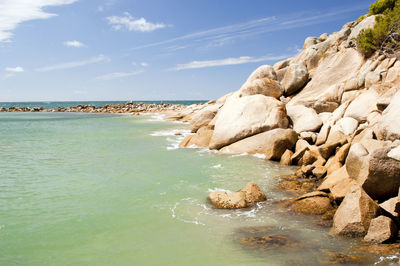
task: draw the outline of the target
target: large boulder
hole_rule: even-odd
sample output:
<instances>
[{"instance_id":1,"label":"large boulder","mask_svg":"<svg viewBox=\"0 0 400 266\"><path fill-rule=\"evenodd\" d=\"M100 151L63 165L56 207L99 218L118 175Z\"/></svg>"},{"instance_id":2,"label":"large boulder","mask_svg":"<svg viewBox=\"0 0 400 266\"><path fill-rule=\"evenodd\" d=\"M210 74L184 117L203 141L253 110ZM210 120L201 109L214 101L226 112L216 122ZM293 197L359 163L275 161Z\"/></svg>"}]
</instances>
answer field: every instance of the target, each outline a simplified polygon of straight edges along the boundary
<instances>
[{"instance_id":1,"label":"large boulder","mask_svg":"<svg viewBox=\"0 0 400 266\"><path fill-rule=\"evenodd\" d=\"M260 79L257 79L245 82L237 93L238 97L240 97L259 94L272 97L277 99L283 95L283 90L280 85L277 81L269 78L264 78Z\"/></svg>"},{"instance_id":2,"label":"large boulder","mask_svg":"<svg viewBox=\"0 0 400 266\"><path fill-rule=\"evenodd\" d=\"M190 122L190 128L192 132L197 132L198 129L204 126L207 126L215 116L217 112L222 105L220 104L213 104L207 106L194 114Z\"/></svg>"},{"instance_id":3,"label":"large boulder","mask_svg":"<svg viewBox=\"0 0 400 266\"><path fill-rule=\"evenodd\" d=\"M333 222L333 226L331 232L336 235L346 236L353 237L361 237L365 236L368 230L371 220L378 216L380 212L379 206L374 200L370 198L364 190L360 187L356 185L352 187L347 195L346 195L334 216Z\"/></svg>"},{"instance_id":4,"label":"large boulder","mask_svg":"<svg viewBox=\"0 0 400 266\"><path fill-rule=\"evenodd\" d=\"M214 133L211 139L209 147L212 149L219 149L230 144L250 136L276 128L288 128L288 118L287 120L285 105L274 98L261 95L253 95L239 98L229 98L224 105L219 111L215 122Z\"/></svg>"},{"instance_id":5,"label":"large boulder","mask_svg":"<svg viewBox=\"0 0 400 266\"><path fill-rule=\"evenodd\" d=\"M211 192L208 196L208 198L216 208L228 209L232 209L243 208L253 205L254 203L266 200L266 196L256 184L252 182L248 182L244 188L236 192L231 193L227 193L223 191L217 191Z\"/></svg>"},{"instance_id":6,"label":"large boulder","mask_svg":"<svg viewBox=\"0 0 400 266\"><path fill-rule=\"evenodd\" d=\"M377 92L374 90L370 89L359 95L356 99L352 101L346 110L344 117L351 117L361 123L366 121L369 114L374 111L377 110L377 105L376 107L378 96Z\"/></svg>"},{"instance_id":7,"label":"large boulder","mask_svg":"<svg viewBox=\"0 0 400 266\"><path fill-rule=\"evenodd\" d=\"M356 181L372 198L379 200L384 200L396 196L400 185L400 161L389 157L388 154L391 150L391 146L386 146L369 151L360 143L355 143L350 149L346 162L346 167L350 177ZM377 145L374 141L373 145Z\"/></svg>"},{"instance_id":8,"label":"large boulder","mask_svg":"<svg viewBox=\"0 0 400 266\"><path fill-rule=\"evenodd\" d=\"M295 145L298 138L298 134L294 130L290 129L275 129L265 132L246 138L234 143L224 147L219 151L222 153L234 153L265 154L266 159L275 160L279 160L287 148L288 149L292 149Z\"/></svg>"},{"instance_id":9,"label":"large boulder","mask_svg":"<svg viewBox=\"0 0 400 266\"><path fill-rule=\"evenodd\" d=\"M300 64L291 64L286 71L283 79L281 82L283 88L285 93L285 95L290 95L296 92L300 89L307 83L308 79L308 71L306 67L304 65Z\"/></svg>"},{"instance_id":10,"label":"large boulder","mask_svg":"<svg viewBox=\"0 0 400 266\"><path fill-rule=\"evenodd\" d=\"M380 123L376 127L375 133L379 139L384 140L393 140L400 139L400 107L399 109L400 103L400 91L395 94L395 95L391 100L389 106L383 111Z\"/></svg>"},{"instance_id":11,"label":"large boulder","mask_svg":"<svg viewBox=\"0 0 400 266\"><path fill-rule=\"evenodd\" d=\"M309 132L314 132L320 129L322 125L322 121L318 115L313 109L300 105L288 105L287 108L287 114L293 123L293 127L295 131L299 133L304 132L311 131Z\"/></svg>"},{"instance_id":12,"label":"large boulder","mask_svg":"<svg viewBox=\"0 0 400 266\"><path fill-rule=\"evenodd\" d=\"M379 216L379 217L372 219L369 227L368 232L364 239L365 242L378 243L386 243L396 238L397 236L398 230L395 224L392 219L389 218L384 216Z\"/></svg>"},{"instance_id":13,"label":"large boulder","mask_svg":"<svg viewBox=\"0 0 400 266\"><path fill-rule=\"evenodd\" d=\"M268 78L274 80L276 80L276 73L273 67L269 65L262 65L252 72L247 81L252 81L258 79Z\"/></svg>"}]
</instances>

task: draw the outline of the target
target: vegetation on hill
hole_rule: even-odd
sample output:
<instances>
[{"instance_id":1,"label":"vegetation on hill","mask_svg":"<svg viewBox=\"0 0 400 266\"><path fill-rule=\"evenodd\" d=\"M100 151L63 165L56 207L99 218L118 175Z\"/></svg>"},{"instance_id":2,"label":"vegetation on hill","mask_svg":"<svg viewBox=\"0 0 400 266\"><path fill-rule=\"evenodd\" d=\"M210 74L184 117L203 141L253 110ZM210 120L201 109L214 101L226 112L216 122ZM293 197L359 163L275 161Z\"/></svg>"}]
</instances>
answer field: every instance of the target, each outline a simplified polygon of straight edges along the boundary
<instances>
[{"instance_id":1,"label":"vegetation on hill","mask_svg":"<svg viewBox=\"0 0 400 266\"><path fill-rule=\"evenodd\" d=\"M380 0L370 6L370 10L369 14L373 15L377 15L377 21L374 27L375 28L362 30L355 40L359 49L363 52L366 57L371 56L375 51L379 51L384 54L399 56L400 26L400 0Z\"/></svg>"}]
</instances>

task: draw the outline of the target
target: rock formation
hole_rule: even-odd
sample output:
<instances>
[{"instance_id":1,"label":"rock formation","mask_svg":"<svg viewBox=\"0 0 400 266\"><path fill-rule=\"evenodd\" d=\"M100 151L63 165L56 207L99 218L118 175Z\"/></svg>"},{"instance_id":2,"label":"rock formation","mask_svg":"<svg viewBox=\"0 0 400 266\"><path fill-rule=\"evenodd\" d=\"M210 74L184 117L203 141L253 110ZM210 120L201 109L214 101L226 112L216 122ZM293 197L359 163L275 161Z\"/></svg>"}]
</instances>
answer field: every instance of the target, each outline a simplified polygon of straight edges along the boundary
<instances>
[{"instance_id":1,"label":"rock formation","mask_svg":"<svg viewBox=\"0 0 400 266\"><path fill-rule=\"evenodd\" d=\"M239 90L224 96L217 100L189 110L184 110L179 117L191 122L192 131L197 133L183 142L194 144L197 138L206 140L196 142L211 149L218 149L222 153L260 153L266 155L266 159L279 161L283 165L297 165L301 167L295 172L299 179L318 180L319 185L316 191L293 200L287 206L303 213L324 213L336 205L340 205L334 215L332 233L339 235L365 237L369 241L382 242L392 240L395 230L392 223L399 224L400 203L397 197L400 185L400 61L395 57L389 57L378 52L367 58L355 46L354 38L364 29L371 28L376 24L376 16L365 16L363 20L347 23L339 32L306 38L300 55L276 63L272 66L262 65L254 71Z\"/></svg>"}]
</instances>

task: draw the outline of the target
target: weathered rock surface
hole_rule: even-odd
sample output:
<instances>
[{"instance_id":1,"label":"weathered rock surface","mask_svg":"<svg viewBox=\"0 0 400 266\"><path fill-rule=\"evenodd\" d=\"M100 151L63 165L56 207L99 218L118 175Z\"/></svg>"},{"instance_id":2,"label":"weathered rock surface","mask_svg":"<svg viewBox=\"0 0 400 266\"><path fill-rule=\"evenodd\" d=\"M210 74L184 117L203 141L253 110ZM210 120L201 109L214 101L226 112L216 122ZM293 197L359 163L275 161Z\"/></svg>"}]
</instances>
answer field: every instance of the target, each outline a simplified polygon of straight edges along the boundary
<instances>
[{"instance_id":1,"label":"weathered rock surface","mask_svg":"<svg viewBox=\"0 0 400 266\"><path fill-rule=\"evenodd\" d=\"M304 65L300 64L293 64L289 65L286 71L283 79L281 82L283 88L285 93L285 95L290 95L296 92L304 86L308 80L308 71L306 67Z\"/></svg>"},{"instance_id":2,"label":"weathered rock surface","mask_svg":"<svg viewBox=\"0 0 400 266\"><path fill-rule=\"evenodd\" d=\"M212 105L206 106L205 108L195 113L190 121L190 128L192 132L197 132L198 129L204 126L207 126L215 116L217 112L221 106L221 104L214 104Z\"/></svg>"},{"instance_id":3,"label":"weathered rock surface","mask_svg":"<svg viewBox=\"0 0 400 266\"><path fill-rule=\"evenodd\" d=\"M313 109L300 105L288 105L287 108L287 114L293 123L293 127L295 131L299 133L308 131L312 132L316 131L321 128L322 124L322 121L318 115Z\"/></svg>"},{"instance_id":4,"label":"weathered rock surface","mask_svg":"<svg viewBox=\"0 0 400 266\"><path fill-rule=\"evenodd\" d=\"M378 139L385 140L393 140L400 139L400 107L399 109L400 103L400 91L395 94L395 95L390 102L389 106L384 110L380 123L376 127L375 131Z\"/></svg>"},{"instance_id":5,"label":"weathered rock surface","mask_svg":"<svg viewBox=\"0 0 400 266\"><path fill-rule=\"evenodd\" d=\"M219 149L230 144L250 136L276 128L288 128L288 121L284 104L273 98L261 95L253 95L240 98L229 98L217 114L217 118L215 124L214 133L211 139L209 148L214 149Z\"/></svg>"},{"instance_id":6,"label":"weathered rock surface","mask_svg":"<svg viewBox=\"0 0 400 266\"><path fill-rule=\"evenodd\" d=\"M377 103L378 95L376 91L374 90L368 90L363 93L357 97L354 101L352 101L346 110L344 117L351 117L361 123L366 121L368 116L372 111L377 110L376 103Z\"/></svg>"},{"instance_id":7,"label":"weathered rock surface","mask_svg":"<svg viewBox=\"0 0 400 266\"><path fill-rule=\"evenodd\" d=\"M251 154L259 153L260 154L265 154L266 159L273 160L279 160L283 154L287 149L292 149L295 145L298 138L298 134L294 130L290 129L274 129L269 131L258 134L241 140L230 145L226 146L219 151L225 153L243 153L245 152Z\"/></svg>"},{"instance_id":8,"label":"weathered rock surface","mask_svg":"<svg viewBox=\"0 0 400 266\"><path fill-rule=\"evenodd\" d=\"M364 241L374 243L384 243L389 241L393 239L397 236L398 230L392 219L389 218L384 216L379 216L379 217L372 219L369 227L367 235L365 236Z\"/></svg>"},{"instance_id":9,"label":"weathered rock surface","mask_svg":"<svg viewBox=\"0 0 400 266\"><path fill-rule=\"evenodd\" d=\"M314 108L319 112L331 112L336 108L341 97L341 92L338 84L350 79L353 74L361 67L364 62L363 56L354 49L345 49L319 62L318 66L313 72L311 81L295 96L292 99L289 103L291 105L303 105ZM326 103L333 103L337 105L330 105ZM328 40L324 42L329 42Z\"/></svg>"},{"instance_id":10,"label":"weathered rock surface","mask_svg":"<svg viewBox=\"0 0 400 266\"><path fill-rule=\"evenodd\" d=\"M367 195L363 189L358 186L353 186L349 192L345 197L343 201L337 210L334 216L333 222L333 226L331 232L336 235L346 236L353 237L361 237L365 236L368 230L371 220L378 216L380 212L379 209L379 205Z\"/></svg>"},{"instance_id":11,"label":"weathered rock surface","mask_svg":"<svg viewBox=\"0 0 400 266\"><path fill-rule=\"evenodd\" d=\"M376 148L370 155L362 144L356 142L350 149L348 157L346 161L346 167L350 177L356 181L368 194L375 199L388 199L397 195L400 184L400 161L388 157L388 153L391 149L391 147Z\"/></svg>"},{"instance_id":12,"label":"weathered rock surface","mask_svg":"<svg viewBox=\"0 0 400 266\"><path fill-rule=\"evenodd\" d=\"M322 191L326 191L331 193L333 198L338 201L342 201L344 198L348 193L349 192L351 187L356 184L356 182L350 178L346 170L346 167L342 167L326 177L322 183L318 188L318 190Z\"/></svg>"},{"instance_id":13,"label":"weathered rock surface","mask_svg":"<svg viewBox=\"0 0 400 266\"><path fill-rule=\"evenodd\" d=\"M272 97L277 99L283 95L283 90L278 82L272 79L268 78L263 78L261 79L257 79L245 82L241 88L238 92L238 96L240 97L259 94Z\"/></svg>"}]
</instances>

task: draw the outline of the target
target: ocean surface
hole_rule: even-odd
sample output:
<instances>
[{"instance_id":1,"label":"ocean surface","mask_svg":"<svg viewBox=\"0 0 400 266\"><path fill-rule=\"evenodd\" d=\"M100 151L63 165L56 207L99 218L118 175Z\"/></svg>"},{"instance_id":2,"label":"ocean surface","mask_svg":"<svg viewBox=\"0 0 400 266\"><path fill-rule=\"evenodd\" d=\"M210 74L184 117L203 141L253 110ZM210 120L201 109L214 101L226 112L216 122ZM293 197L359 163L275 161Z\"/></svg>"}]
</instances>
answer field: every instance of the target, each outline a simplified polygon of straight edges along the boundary
<instances>
[{"instance_id":1,"label":"ocean surface","mask_svg":"<svg viewBox=\"0 0 400 266\"><path fill-rule=\"evenodd\" d=\"M27 107L31 108L35 107L52 108L62 107L67 108L71 106L83 105L102 106L109 104L123 104L128 101L66 101L64 102L58 101L56 102L0 102L0 107L8 108L13 107ZM208 102L205 100L203 101L131 101L134 103L145 102L143 103L164 104L179 104L188 105Z\"/></svg>"},{"instance_id":2,"label":"ocean surface","mask_svg":"<svg viewBox=\"0 0 400 266\"><path fill-rule=\"evenodd\" d=\"M319 257L329 251L344 252L350 247L351 242L334 238L327 234L328 229L313 224L308 217L296 216L275 207L274 202L284 199L289 195L275 190L279 175L292 173L293 168L266 161L261 156L235 155L220 155L205 149L178 149L178 143L188 131L188 125L161 121L159 116L142 116L71 113L0 113L0 265L299 265L320 265ZM239 210L215 210L206 199L211 190L222 189L233 191L244 187L248 181L255 181L267 193L268 200L253 207ZM267 249L250 248L242 244L242 239L252 235L257 230L293 237L299 241L298 246Z\"/></svg>"}]
</instances>

